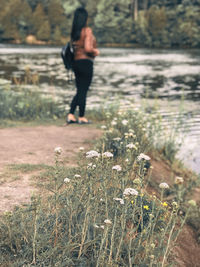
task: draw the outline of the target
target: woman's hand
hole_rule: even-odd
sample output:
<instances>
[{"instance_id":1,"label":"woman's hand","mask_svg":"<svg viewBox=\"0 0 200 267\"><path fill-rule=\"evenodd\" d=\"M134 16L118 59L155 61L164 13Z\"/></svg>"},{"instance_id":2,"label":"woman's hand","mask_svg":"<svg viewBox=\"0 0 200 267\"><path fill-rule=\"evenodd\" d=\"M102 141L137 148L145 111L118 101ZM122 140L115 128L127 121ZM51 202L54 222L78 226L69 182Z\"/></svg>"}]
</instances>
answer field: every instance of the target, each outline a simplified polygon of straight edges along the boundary
<instances>
[{"instance_id":1,"label":"woman's hand","mask_svg":"<svg viewBox=\"0 0 200 267\"><path fill-rule=\"evenodd\" d=\"M97 49L94 49L93 52L95 57L99 55L100 53L101 52Z\"/></svg>"}]
</instances>

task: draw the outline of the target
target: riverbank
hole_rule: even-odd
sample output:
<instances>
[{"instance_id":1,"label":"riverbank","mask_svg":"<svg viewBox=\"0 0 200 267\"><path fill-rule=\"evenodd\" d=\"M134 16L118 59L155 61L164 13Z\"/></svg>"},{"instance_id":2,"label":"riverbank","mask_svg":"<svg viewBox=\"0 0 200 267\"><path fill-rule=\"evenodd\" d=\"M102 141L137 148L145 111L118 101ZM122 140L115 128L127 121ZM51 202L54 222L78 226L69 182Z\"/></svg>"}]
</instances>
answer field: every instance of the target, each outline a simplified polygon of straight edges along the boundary
<instances>
[{"instance_id":1,"label":"riverbank","mask_svg":"<svg viewBox=\"0 0 200 267\"><path fill-rule=\"evenodd\" d=\"M21 180L18 176L23 175L23 182L31 181L37 191L31 196L31 205L25 205L23 209L17 209L12 213L5 213L6 224L0 225L0 229L4 242L0 244L2 262L5 266L6 262L22 262L39 264L43 263L47 265L49 260L61 263L62 259L63 250L67 245L68 259L78 266L84 261L86 265L88 259L96 261L103 251L100 245L103 240L107 240L108 260L113 261L117 253L112 238L122 240L123 248L127 247L127 241L138 247L139 238L146 240L149 232L149 228L154 221L148 220L155 215L154 204L161 224L156 226L150 241L145 247L151 247L150 251L145 249L145 256L138 251L135 255L135 260L144 262L164 260L161 251L156 250L162 245L169 262L176 260L180 266L195 266L199 260L199 249L194 232L189 226L185 226L177 241L175 232L172 240L168 239L168 231L175 224L177 228L188 209L188 202L192 197L191 188L195 188L196 176L183 168L175 162L171 163L163 157L164 145L160 151L153 150L152 141L157 131L153 117L149 129L145 122L145 115L139 112L127 113L120 111L118 113L106 112L99 129L95 129L95 125L88 127L77 125L63 127L51 126L25 127L5 129L1 129L5 134L3 144L8 140L9 133L14 137L9 149L5 150L4 157L8 156L4 164L10 159L13 163L7 173L17 180L1 183L9 188L12 183L17 187ZM135 224L132 217L124 217L124 209L134 212L139 215L142 207L143 226L138 222L139 227L145 227L146 232L137 228L131 228L131 222ZM170 242L170 250L156 238L162 234L163 228L167 238ZM26 241L20 242L21 231L15 223L21 217ZM123 258L120 253L117 262L125 266L130 247ZM134 189L135 196L131 194L126 198L123 192L126 187ZM11 239L6 239L5 228L11 226ZM80 238L76 246L71 243L74 229L76 234L73 238ZM117 220L118 216L127 223L124 230ZM170 187L162 191L159 186L163 182ZM98 137L93 145L89 144L83 140L91 140ZM77 152L79 156L79 166L74 165ZM45 259L41 253L41 248L46 246ZM68 232L70 228L70 244L66 245ZM13 254L18 255L20 249L24 253L18 258ZM35 219L36 233L32 227L32 223ZM91 252L95 250L97 254L94 259ZM75 211L70 219L70 210ZM32 244L32 233L36 241ZM179 177L180 184L174 182ZM15 156L12 147L16 147ZM198 187L194 193L198 196ZM114 202L113 197L119 199ZM124 204L117 203L124 200ZM111 250L113 257L109 257ZM195 207L190 208L196 212ZM174 206L176 201L178 208ZM94 242L95 246L91 251ZM199 198L195 200L199 203ZM169 228L165 228L165 223ZM88 236L89 232L93 236ZM56 252L51 251L56 248ZM56 145L57 149L53 152ZM87 153L90 149L94 150ZM124 238L119 237L123 234Z\"/></svg>"},{"instance_id":2,"label":"riverbank","mask_svg":"<svg viewBox=\"0 0 200 267\"><path fill-rule=\"evenodd\" d=\"M133 43L111 43L107 42L109 43L99 43L98 46L100 48L124 48L147 49L158 50L156 49L174 50L185 50L198 49L198 47L193 47L185 45L184 46L178 45L173 45L172 47L168 46L162 46L162 45L154 47L149 47L141 44ZM59 42L51 41L47 41L37 40L35 36L34 36L31 35L26 37L25 41L16 40L1 42L0 45L17 45L36 46L40 46L59 47L64 45L69 41L69 37L62 37L60 41Z\"/></svg>"}]
</instances>

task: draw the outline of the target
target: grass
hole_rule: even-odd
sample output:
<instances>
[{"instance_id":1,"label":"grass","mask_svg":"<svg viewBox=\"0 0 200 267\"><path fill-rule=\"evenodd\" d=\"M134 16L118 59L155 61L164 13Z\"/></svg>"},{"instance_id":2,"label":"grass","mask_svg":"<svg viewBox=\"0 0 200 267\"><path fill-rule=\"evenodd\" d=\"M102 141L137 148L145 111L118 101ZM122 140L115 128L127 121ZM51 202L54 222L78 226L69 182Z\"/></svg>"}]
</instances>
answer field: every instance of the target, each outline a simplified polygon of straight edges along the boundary
<instances>
[{"instance_id":1,"label":"grass","mask_svg":"<svg viewBox=\"0 0 200 267\"><path fill-rule=\"evenodd\" d=\"M9 86L4 87L0 88L0 128L7 127L33 126L41 125L56 125L60 126L65 124L66 115L67 113L64 108L58 101L56 101L50 97L46 97L42 96L38 89L38 85L33 82L34 90L26 89L25 86L26 82L26 78L24 82L16 81L16 85L14 89ZM98 111L92 110L88 110L87 116L95 122L99 122L104 119L102 114L104 114L104 109L102 106Z\"/></svg>"},{"instance_id":2,"label":"grass","mask_svg":"<svg viewBox=\"0 0 200 267\"><path fill-rule=\"evenodd\" d=\"M50 166L43 164L12 164L8 165L9 170L14 171L19 171L23 173L27 173L35 171L47 169L51 168Z\"/></svg>"},{"instance_id":3,"label":"grass","mask_svg":"<svg viewBox=\"0 0 200 267\"><path fill-rule=\"evenodd\" d=\"M19 180L22 178L23 174L30 173L32 173L36 171L41 171L46 170L51 168L50 166L43 164L9 164L11 165L7 165L3 170L0 175L0 184L2 184L6 182L10 182L14 181Z\"/></svg>"},{"instance_id":4,"label":"grass","mask_svg":"<svg viewBox=\"0 0 200 267\"><path fill-rule=\"evenodd\" d=\"M28 89L23 89L23 87L18 86L14 91L9 88L5 89L1 88L0 93L0 119L5 123L11 121L18 120L22 121L39 120L47 120L51 119L55 120L64 116L65 112L64 110L60 108L58 104L50 98L41 97L40 93L36 90L32 91Z\"/></svg>"},{"instance_id":5,"label":"grass","mask_svg":"<svg viewBox=\"0 0 200 267\"><path fill-rule=\"evenodd\" d=\"M165 188L154 185L159 197L147 191L152 175L150 153L155 150L154 143L159 144L160 127L155 116L148 115L141 111L122 111L114 110L105 112L101 119L105 123L103 136L96 143L92 151L85 153L84 151L79 154L79 167L67 169L63 164L61 149L56 149L54 154L55 162L54 167L24 165L11 167L15 170L28 172L36 168L45 170L37 176L38 186L42 186L48 192L43 199L38 195L32 195L31 204L24 209L19 207L13 212L6 212L0 222L0 263L15 266L31 265L38 266L152 266L171 266L174 260L172 251L179 234L191 212L195 213L196 209L195 202L188 203L188 196L186 188L190 191L196 184L196 180L178 185L174 182ZM173 193L175 197L168 201L166 197Z\"/></svg>"},{"instance_id":6,"label":"grass","mask_svg":"<svg viewBox=\"0 0 200 267\"><path fill-rule=\"evenodd\" d=\"M63 118L53 119L51 118L47 119L43 119L39 118L28 121L21 119L18 120L18 119L13 120L3 119L0 120L0 128L6 128L23 127L33 127L42 125L47 126L54 125L59 126L63 126L65 123L65 116L61 117Z\"/></svg>"}]
</instances>

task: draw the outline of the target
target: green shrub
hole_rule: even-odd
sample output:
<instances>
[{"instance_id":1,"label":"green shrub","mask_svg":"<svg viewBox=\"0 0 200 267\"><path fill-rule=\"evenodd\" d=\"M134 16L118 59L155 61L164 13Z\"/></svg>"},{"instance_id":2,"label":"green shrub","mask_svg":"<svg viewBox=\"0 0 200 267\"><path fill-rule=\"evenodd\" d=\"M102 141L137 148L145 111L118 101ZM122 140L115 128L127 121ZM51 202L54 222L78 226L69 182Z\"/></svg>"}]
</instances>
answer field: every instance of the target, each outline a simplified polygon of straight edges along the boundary
<instances>
[{"instance_id":1,"label":"green shrub","mask_svg":"<svg viewBox=\"0 0 200 267\"><path fill-rule=\"evenodd\" d=\"M30 120L50 118L58 118L64 116L64 111L60 108L58 104L54 102L51 98L45 98L40 95L37 91L33 91L22 89L18 89L18 91L13 91L9 89L8 90L0 89L0 119L21 120Z\"/></svg>"}]
</instances>

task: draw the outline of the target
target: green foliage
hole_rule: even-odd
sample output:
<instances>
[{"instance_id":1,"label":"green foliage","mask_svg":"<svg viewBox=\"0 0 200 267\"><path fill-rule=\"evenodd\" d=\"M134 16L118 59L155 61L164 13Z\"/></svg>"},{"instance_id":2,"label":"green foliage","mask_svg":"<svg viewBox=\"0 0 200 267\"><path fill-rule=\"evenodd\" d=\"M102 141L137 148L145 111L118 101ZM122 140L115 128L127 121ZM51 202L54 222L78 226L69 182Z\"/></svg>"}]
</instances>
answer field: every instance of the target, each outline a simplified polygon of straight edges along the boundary
<instances>
[{"instance_id":1,"label":"green foliage","mask_svg":"<svg viewBox=\"0 0 200 267\"><path fill-rule=\"evenodd\" d=\"M6 39L16 39L23 40L28 33L30 28L31 28L32 22L32 12L30 7L26 1L27 0L14 0L5 4L7 3L4 3L2 15L0 19L1 22L3 26L3 35L2 37Z\"/></svg>"},{"instance_id":2,"label":"green foliage","mask_svg":"<svg viewBox=\"0 0 200 267\"><path fill-rule=\"evenodd\" d=\"M51 25L51 28L54 29L55 27L59 28L59 25L63 23L65 21L64 10L60 2L60 1L51 0L48 6L48 15L49 21Z\"/></svg>"},{"instance_id":3,"label":"green foliage","mask_svg":"<svg viewBox=\"0 0 200 267\"><path fill-rule=\"evenodd\" d=\"M8 89L8 90L0 89L0 119L21 120L32 120L41 118L45 119L46 118L53 118L55 119L64 115L64 111L59 109L58 105L51 99L47 98L42 98L40 94L36 91L32 92L28 90L19 89L19 91L14 92Z\"/></svg>"},{"instance_id":4,"label":"green foliage","mask_svg":"<svg viewBox=\"0 0 200 267\"><path fill-rule=\"evenodd\" d=\"M54 42L59 44L61 39L61 32L59 27L57 25L53 34L53 40L56 41Z\"/></svg>"},{"instance_id":5,"label":"green foliage","mask_svg":"<svg viewBox=\"0 0 200 267\"><path fill-rule=\"evenodd\" d=\"M121 1L119 0L71 0L37 0L33 1L27 0L0 0L1 7L0 14L0 39L4 41L15 40L24 41L26 36L30 34L37 36L40 40L49 41L53 43L62 43L64 39L68 38L70 34L72 21L74 12L77 7L84 6L87 8L89 15L89 24L93 29L99 43L123 43L121 44L131 43L138 46L155 47L200 47L200 20L199 16L200 10L200 0L143 0L135 2L128 0ZM46 34L43 24L46 26ZM43 27L42 31L39 27Z\"/></svg>"},{"instance_id":6,"label":"green foliage","mask_svg":"<svg viewBox=\"0 0 200 267\"><path fill-rule=\"evenodd\" d=\"M48 20L45 20L43 24L40 27L36 34L36 36L38 40L47 41L50 39L51 30L50 25Z\"/></svg>"},{"instance_id":7,"label":"green foliage","mask_svg":"<svg viewBox=\"0 0 200 267\"><path fill-rule=\"evenodd\" d=\"M118 42L116 43L125 42L123 43L129 42L129 34L131 30L131 19L129 7L129 1L120 1L106 0L102 0L98 2L97 10L97 14L95 18L94 23L97 34L102 42L109 42L107 43ZM122 29L127 29L123 32Z\"/></svg>"},{"instance_id":8,"label":"green foliage","mask_svg":"<svg viewBox=\"0 0 200 267\"><path fill-rule=\"evenodd\" d=\"M72 18L72 16L76 8L78 8L80 6L80 2L77 0L66 0L68 1L63 0L62 2L64 10L65 10L65 14L68 15L66 16Z\"/></svg>"},{"instance_id":9,"label":"green foliage","mask_svg":"<svg viewBox=\"0 0 200 267\"><path fill-rule=\"evenodd\" d=\"M34 29L33 27L34 32L38 33L37 32L41 29L40 28L44 23L46 19L47 21L47 18L44 12L43 6L39 3L33 13L33 25Z\"/></svg>"},{"instance_id":10,"label":"green foliage","mask_svg":"<svg viewBox=\"0 0 200 267\"><path fill-rule=\"evenodd\" d=\"M97 10L98 2L99 4L100 0L95 0L97 1L91 0L87 0L85 5L89 15L89 23L93 28L95 23L94 21L97 14Z\"/></svg>"}]
</instances>

